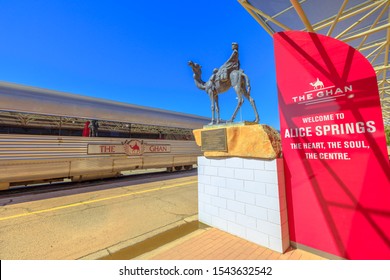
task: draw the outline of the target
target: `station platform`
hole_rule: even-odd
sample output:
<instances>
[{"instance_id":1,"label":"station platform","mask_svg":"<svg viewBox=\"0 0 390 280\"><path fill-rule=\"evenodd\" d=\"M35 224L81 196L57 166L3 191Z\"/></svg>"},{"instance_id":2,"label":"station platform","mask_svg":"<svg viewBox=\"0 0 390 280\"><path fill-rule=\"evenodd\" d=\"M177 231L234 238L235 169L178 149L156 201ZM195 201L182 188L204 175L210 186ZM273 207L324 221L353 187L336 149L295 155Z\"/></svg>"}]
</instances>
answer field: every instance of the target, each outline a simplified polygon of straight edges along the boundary
<instances>
[{"instance_id":1,"label":"station platform","mask_svg":"<svg viewBox=\"0 0 390 280\"><path fill-rule=\"evenodd\" d=\"M213 227L206 227L197 230L178 239L160 247L152 251L139 256L133 259L142 260L328 260L322 257L300 249L290 248L284 253L279 253L264 247L248 241Z\"/></svg>"}]
</instances>

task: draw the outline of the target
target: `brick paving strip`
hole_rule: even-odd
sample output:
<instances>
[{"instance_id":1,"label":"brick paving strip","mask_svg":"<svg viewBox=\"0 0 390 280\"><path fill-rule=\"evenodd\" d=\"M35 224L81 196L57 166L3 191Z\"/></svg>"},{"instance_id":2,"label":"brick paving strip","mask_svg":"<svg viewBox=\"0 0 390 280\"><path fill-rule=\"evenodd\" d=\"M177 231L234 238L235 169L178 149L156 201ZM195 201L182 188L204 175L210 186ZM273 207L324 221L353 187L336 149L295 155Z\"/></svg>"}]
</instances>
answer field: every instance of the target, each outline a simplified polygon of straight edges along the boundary
<instances>
[{"instance_id":1,"label":"brick paving strip","mask_svg":"<svg viewBox=\"0 0 390 280\"><path fill-rule=\"evenodd\" d=\"M225 232L215 228L204 228L196 231L176 241L161 247L161 248L138 257L135 259L166 260L268 260L325 260L327 259L299 249L290 248L283 254L274 251Z\"/></svg>"}]
</instances>

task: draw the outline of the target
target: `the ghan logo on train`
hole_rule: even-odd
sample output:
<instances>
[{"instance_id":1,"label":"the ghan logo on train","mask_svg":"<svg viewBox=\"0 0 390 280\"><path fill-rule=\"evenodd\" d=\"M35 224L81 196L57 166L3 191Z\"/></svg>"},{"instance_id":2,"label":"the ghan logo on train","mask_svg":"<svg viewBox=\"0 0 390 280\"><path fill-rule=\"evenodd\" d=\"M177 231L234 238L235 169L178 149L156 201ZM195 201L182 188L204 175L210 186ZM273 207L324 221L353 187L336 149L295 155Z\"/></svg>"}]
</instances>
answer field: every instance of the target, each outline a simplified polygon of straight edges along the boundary
<instances>
[{"instance_id":1,"label":"the ghan logo on train","mask_svg":"<svg viewBox=\"0 0 390 280\"><path fill-rule=\"evenodd\" d=\"M171 151L171 146L169 145L147 145L147 150L146 148L145 152L156 153L170 153Z\"/></svg>"},{"instance_id":2,"label":"the ghan logo on train","mask_svg":"<svg viewBox=\"0 0 390 280\"><path fill-rule=\"evenodd\" d=\"M124 152L128 155L142 155L143 153L143 141L137 140L129 140L131 141L127 141L123 142Z\"/></svg>"},{"instance_id":3,"label":"the ghan logo on train","mask_svg":"<svg viewBox=\"0 0 390 280\"><path fill-rule=\"evenodd\" d=\"M343 97L352 98L354 97L353 91L353 87L351 84L342 86L334 86L336 85L327 86L317 77L315 81L309 82L309 86L311 86L311 89L302 93L302 94L292 97L292 102L305 105L310 105L320 103L324 103L334 101L339 98Z\"/></svg>"},{"instance_id":4,"label":"the ghan logo on train","mask_svg":"<svg viewBox=\"0 0 390 280\"><path fill-rule=\"evenodd\" d=\"M145 153L153 154L154 153L171 153L171 144L149 144L141 140L127 140L118 144L110 144L106 143L96 144L88 144L88 154L125 154L128 156L139 156Z\"/></svg>"},{"instance_id":5,"label":"the ghan logo on train","mask_svg":"<svg viewBox=\"0 0 390 280\"><path fill-rule=\"evenodd\" d=\"M116 145L99 145L100 151L100 153L105 154L103 153L113 154L111 153L116 153Z\"/></svg>"}]
</instances>

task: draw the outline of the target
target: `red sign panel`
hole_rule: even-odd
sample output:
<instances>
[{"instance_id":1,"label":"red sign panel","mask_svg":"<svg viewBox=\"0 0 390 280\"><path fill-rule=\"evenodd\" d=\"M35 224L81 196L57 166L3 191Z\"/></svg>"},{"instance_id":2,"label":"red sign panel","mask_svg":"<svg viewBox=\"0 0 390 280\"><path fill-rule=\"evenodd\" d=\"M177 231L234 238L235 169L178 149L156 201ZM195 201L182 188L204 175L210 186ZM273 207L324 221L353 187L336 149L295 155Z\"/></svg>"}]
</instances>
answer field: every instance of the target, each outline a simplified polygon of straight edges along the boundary
<instances>
[{"instance_id":1,"label":"red sign panel","mask_svg":"<svg viewBox=\"0 0 390 280\"><path fill-rule=\"evenodd\" d=\"M390 169L384 133L384 128L375 71L363 55L348 45L335 39L318 34L296 31L279 32L274 35L275 53L283 151L285 162L286 189L288 202L290 237L292 241L335 255L349 259L390 259Z\"/></svg>"}]
</instances>

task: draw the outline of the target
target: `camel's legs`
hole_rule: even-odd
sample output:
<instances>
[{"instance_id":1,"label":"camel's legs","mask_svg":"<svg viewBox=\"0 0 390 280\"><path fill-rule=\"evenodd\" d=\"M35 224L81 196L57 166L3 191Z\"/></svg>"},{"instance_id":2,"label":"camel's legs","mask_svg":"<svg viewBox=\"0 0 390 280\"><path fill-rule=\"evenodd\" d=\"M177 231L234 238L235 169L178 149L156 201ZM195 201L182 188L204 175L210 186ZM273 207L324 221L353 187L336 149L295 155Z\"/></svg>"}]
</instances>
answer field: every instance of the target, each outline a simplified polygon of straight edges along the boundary
<instances>
[{"instance_id":1,"label":"camel's legs","mask_svg":"<svg viewBox=\"0 0 390 280\"><path fill-rule=\"evenodd\" d=\"M230 121L233 122L238 112L244 101L243 96L247 98L251 105L254 111L255 117L255 123L259 123L259 117L255 103L254 99L250 96L250 88L251 90L249 79L246 74L245 74L241 71L237 72L232 72L231 79L233 88L234 88L238 97L238 104L236 108Z\"/></svg>"},{"instance_id":2,"label":"camel's legs","mask_svg":"<svg viewBox=\"0 0 390 280\"><path fill-rule=\"evenodd\" d=\"M219 103L219 99L217 94L214 95L215 102L216 118L217 116L216 123L219 124L220 122L220 118Z\"/></svg>"},{"instance_id":3,"label":"camel's legs","mask_svg":"<svg viewBox=\"0 0 390 280\"><path fill-rule=\"evenodd\" d=\"M237 114L244 101L243 97L242 96L241 91L240 93L238 89L237 91L235 87L235 89L237 94L238 99L238 103L234 112L229 122L233 122L236 117Z\"/></svg>"},{"instance_id":4,"label":"camel's legs","mask_svg":"<svg viewBox=\"0 0 390 280\"><path fill-rule=\"evenodd\" d=\"M251 105L253 109L255 114L255 118L254 122L257 123L259 123L259 117L257 109L255 104L255 100L251 97L249 93L245 91L244 94L245 97L247 98Z\"/></svg>"},{"instance_id":5,"label":"camel's legs","mask_svg":"<svg viewBox=\"0 0 390 280\"><path fill-rule=\"evenodd\" d=\"M212 117L211 122L208 124L210 125L214 124L215 114L215 102L213 94L209 94L211 103L211 107Z\"/></svg>"}]
</instances>

